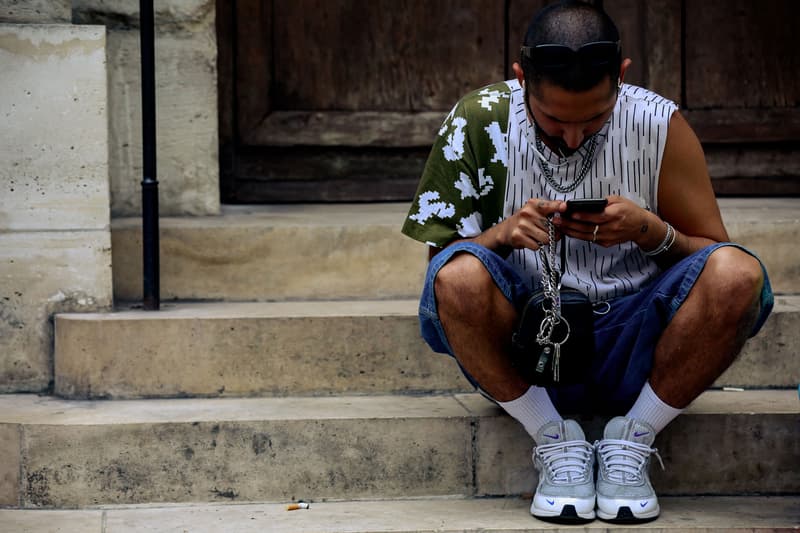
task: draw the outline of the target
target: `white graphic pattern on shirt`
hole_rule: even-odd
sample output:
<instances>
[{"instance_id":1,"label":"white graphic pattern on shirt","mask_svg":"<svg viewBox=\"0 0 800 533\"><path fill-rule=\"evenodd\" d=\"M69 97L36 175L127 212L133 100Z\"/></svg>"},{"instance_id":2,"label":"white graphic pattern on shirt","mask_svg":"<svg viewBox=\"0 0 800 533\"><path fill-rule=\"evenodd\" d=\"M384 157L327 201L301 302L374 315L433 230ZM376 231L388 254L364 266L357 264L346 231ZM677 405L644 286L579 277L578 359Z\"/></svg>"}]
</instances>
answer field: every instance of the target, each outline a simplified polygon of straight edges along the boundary
<instances>
[{"instance_id":1,"label":"white graphic pattern on shirt","mask_svg":"<svg viewBox=\"0 0 800 533\"><path fill-rule=\"evenodd\" d=\"M455 213L455 209L453 205L442 201L437 202L440 198L440 193L437 191L428 191L420 194L419 205L419 211L415 214L410 216L409 218L423 224L430 218L435 215L441 218L451 218Z\"/></svg>"}]
</instances>

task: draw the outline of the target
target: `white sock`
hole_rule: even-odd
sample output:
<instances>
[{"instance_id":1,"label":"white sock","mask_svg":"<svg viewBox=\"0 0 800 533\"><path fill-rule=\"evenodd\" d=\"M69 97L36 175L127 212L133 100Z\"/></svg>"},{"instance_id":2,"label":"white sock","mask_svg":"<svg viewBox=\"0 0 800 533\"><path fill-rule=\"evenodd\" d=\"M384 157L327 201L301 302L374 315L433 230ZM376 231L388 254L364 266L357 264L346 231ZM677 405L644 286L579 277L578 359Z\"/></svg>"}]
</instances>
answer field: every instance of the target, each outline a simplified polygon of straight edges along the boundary
<instances>
[{"instance_id":1,"label":"white sock","mask_svg":"<svg viewBox=\"0 0 800 533\"><path fill-rule=\"evenodd\" d=\"M505 411L522 424L531 437L535 437L540 428L549 422L563 420L555 408L545 388L535 386L531 386L526 393L514 400L507 402L497 402Z\"/></svg>"},{"instance_id":2,"label":"white sock","mask_svg":"<svg viewBox=\"0 0 800 533\"><path fill-rule=\"evenodd\" d=\"M647 423L658 433L683 411L683 409L677 409L665 403L655 394L648 381L644 386L638 398L626 416L627 417Z\"/></svg>"}]
</instances>

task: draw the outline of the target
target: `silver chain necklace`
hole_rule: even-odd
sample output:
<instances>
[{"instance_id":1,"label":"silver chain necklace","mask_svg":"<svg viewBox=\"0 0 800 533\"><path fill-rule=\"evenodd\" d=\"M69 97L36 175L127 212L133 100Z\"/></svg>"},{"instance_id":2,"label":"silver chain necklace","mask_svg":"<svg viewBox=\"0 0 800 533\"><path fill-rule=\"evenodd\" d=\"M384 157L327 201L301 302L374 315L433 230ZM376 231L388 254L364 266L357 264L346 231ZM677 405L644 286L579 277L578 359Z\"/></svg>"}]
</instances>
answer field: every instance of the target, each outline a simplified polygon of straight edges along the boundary
<instances>
[{"instance_id":1,"label":"silver chain necklace","mask_svg":"<svg viewBox=\"0 0 800 533\"><path fill-rule=\"evenodd\" d=\"M576 180L566 186L562 186L553 178L553 171L548 163L541 157L537 157L538 164L545 178L551 187L560 193L568 193L574 191L584 180L588 172L594 157L597 141L597 135L592 135L587 148L588 152L587 156L582 159L582 165ZM540 152L544 152L544 146L537 132L535 139L536 148Z\"/></svg>"}]
</instances>

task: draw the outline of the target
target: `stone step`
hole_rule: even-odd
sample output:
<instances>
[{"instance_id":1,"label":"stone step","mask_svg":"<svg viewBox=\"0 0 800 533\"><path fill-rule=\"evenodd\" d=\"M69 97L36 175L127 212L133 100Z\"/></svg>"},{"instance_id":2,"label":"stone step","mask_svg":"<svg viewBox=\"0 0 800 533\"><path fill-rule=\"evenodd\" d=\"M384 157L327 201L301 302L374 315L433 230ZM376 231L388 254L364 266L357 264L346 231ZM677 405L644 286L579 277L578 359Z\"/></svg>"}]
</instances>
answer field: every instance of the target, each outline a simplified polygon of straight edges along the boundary
<instances>
[{"instance_id":1,"label":"stone step","mask_svg":"<svg viewBox=\"0 0 800 533\"><path fill-rule=\"evenodd\" d=\"M30 508L78 508L86 506L169 502L331 500L403 498L501 496L530 493L535 485L535 473L530 462L531 440L520 426L491 402L476 394L424 396L348 396L313 398L140 400L136 401L69 401L29 395L0 395L0 505ZM661 495L770 495L800 494L800 407L796 391L709 392L701 396L689 409L658 436L656 443L667 470L652 468L652 480ZM604 420L596 416L583 422L589 440L599 437Z\"/></svg>"},{"instance_id":2,"label":"stone step","mask_svg":"<svg viewBox=\"0 0 800 533\"><path fill-rule=\"evenodd\" d=\"M139 506L67 511L0 510L0 532L56 532L65 533L138 533L144 531L215 533L221 531L287 533L307 532L328 533L482 533L490 531L524 533L534 530L573 531L575 527L539 521L529 515L529 500L517 498L472 499L468 498L433 498L418 500L403 500L312 502L308 510L287 513L287 504L215 504L168 506ZM582 526L584 530L625 533L632 529L657 532L670 531L694 533L772 532L800 529L800 497L660 497L661 516L655 521L635 526L611 524L597 520Z\"/></svg>"},{"instance_id":3,"label":"stone step","mask_svg":"<svg viewBox=\"0 0 800 533\"><path fill-rule=\"evenodd\" d=\"M419 337L416 300L377 301L206 303L168 303L159 313L137 310L89 314L59 314L55 320L55 393L70 398L120 398L210 396L368 394L472 391L451 357L434 354ZM757 337L749 341L742 355L716 383L717 387L795 387L800 380L800 360L796 356L800 340L800 296L778 296L775 311Z\"/></svg>"},{"instance_id":4,"label":"stone step","mask_svg":"<svg viewBox=\"0 0 800 533\"><path fill-rule=\"evenodd\" d=\"M232 206L225 206L220 217L161 218L161 294L164 299L249 301L254 300L386 298L417 297L421 286L427 257L425 246L402 235L399 230L409 207L405 203L375 204ZM776 293L800 293L800 252L793 242L800 228L800 202L790 198L774 199L754 198L750 199L720 199L719 203L732 240L739 242L759 253L770 273ZM141 300L141 219L121 218L112 221L112 245L115 298L119 301Z\"/></svg>"}]
</instances>

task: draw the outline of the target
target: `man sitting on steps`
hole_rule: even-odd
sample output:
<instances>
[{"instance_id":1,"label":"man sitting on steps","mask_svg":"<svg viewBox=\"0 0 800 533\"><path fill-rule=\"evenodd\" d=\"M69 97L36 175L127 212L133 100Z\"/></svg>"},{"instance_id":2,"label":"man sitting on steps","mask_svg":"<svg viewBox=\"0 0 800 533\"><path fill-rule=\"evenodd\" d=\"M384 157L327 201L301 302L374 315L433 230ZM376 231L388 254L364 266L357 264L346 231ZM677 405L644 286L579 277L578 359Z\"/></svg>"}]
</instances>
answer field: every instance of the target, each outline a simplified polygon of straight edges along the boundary
<instances>
[{"instance_id":1,"label":"man sitting on steps","mask_svg":"<svg viewBox=\"0 0 800 533\"><path fill-rule=\"evenodd\" d=\"M747 338L758 331L772 308L772 295L764 267L754 255L728 240L713 192L700 143L674 103L645 89L622 83L631 59L622 60L618 29L601 9L581 2L569 1L550 5L535 15L526 33L519 63L513 65L515 78L467 94L446 117L431 152L402 232L431 246L431 259L420 305L422 335L434 350L453 355L469 380L523 425L535 442L533 459L540 478L530 513L541 518L635 521L657 518L660 508L647 474L655 436L710 385L733 362ZM530 385L511 362L512 335L526 300L542 284L539 248L549 245L551 223L560 248L566 246L563 285L580 289L595 305L594 331L596 351L586 383L546 388ZM619 415L607 422L602 440L590 445L576 421L562 419L561 413L579 412ZM608 205L600 212L565 215L567 199L605 197Z\"/></svg>"}]
</instances>

